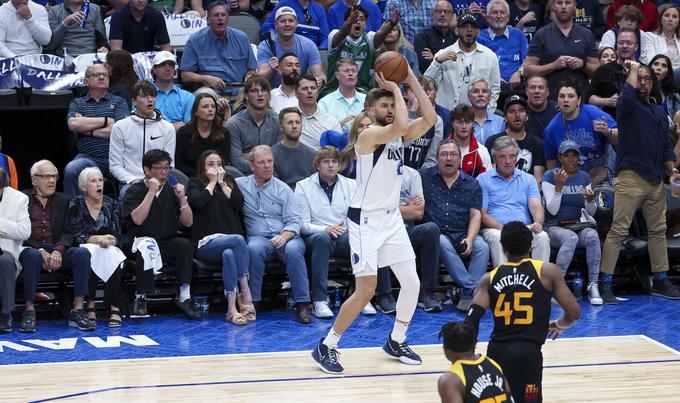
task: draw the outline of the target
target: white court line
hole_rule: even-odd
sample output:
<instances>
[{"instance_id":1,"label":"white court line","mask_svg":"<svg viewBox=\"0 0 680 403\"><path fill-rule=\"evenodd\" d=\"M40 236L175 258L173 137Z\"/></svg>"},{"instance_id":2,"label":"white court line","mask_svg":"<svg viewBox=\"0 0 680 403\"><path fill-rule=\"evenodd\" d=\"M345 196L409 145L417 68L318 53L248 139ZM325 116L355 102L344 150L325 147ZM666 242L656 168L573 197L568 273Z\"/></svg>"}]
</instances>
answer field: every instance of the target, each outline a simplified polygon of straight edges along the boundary
<instances>
[{"instance_id":1,"label":"white court line","mask_svg":"<svg viewBox=\"0 0 680 403\"><path fill-rule=\"evenodd\" d=\"M638 335L645 339L654 344L679 356L680 356L680 352L676 350L671 347L664 344L660 342L645 335Z\"/></svg>"}]
</instances>

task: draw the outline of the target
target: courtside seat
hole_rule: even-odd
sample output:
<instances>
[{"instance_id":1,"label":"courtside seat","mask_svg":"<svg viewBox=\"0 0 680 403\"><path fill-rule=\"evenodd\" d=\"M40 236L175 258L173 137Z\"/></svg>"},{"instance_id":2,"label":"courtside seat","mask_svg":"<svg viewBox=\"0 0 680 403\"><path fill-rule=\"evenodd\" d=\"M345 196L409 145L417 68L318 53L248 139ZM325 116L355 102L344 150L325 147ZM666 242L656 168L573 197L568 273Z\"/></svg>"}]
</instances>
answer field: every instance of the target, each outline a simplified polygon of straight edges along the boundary
<instances>
[{"instance_id":1,"label":"courtside seat","mask_svg":"<svg viewBox=\"0 0 680 403\"><path fill-rule=\"evenodd\" d=\"M54 91L36 90L29 89L28 91L25 91L25 105L32 108L49 109L67 109L74 98L74 93L70 90L58 90Z\"/></svg>"},{"instance_id":2,"label":"courtside seat","mask_svg":"<svg viewBox=\"0 0 680 403\"><path fill-rule=\"evenodd\" d=\"M14 109L22 105L21 100L16 89L0 89L0 110Z\"/></svg>"}]
</instances>

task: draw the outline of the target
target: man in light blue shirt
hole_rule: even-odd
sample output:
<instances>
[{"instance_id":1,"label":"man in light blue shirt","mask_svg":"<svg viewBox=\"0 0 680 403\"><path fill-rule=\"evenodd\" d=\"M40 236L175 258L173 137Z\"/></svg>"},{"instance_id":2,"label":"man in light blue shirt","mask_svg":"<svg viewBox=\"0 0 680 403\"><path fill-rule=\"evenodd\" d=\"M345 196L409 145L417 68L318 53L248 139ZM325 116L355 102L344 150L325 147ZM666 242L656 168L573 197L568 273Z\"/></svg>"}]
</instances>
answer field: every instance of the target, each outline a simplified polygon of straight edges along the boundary
<instances>
[{"instance_id":1,"label":"man in light blue shirt","mask_svg":"<svg viewBox=\"0 0 680 403\"><path fill-rule=\"evenodd\" d=\"M356 86L358 77L358 68L354 60L347 58L343 58L337 62L335 74L338 81L338 89L320 99L318 103L319 107L325 112L336 118L339 122L341 126L345 126L348 122L352 121L357 114L364 110L365 95L356 90Z\"/></svg>"},{"instance_id":2,"label":"man in light blue shirt","mask_svg":"<svg viewBox=\"0 0 680 403\"><path fill-rule=\"evenodd\" d=\"M492 264L496 267L507 262L507 258L500 243L500 236L503 225L513 221L521 221L530 228L534 236L532 244L532 258L548 262L550 257L550 244L548 234L543 231L544 213L541 198L535 178L531 175L515 168L520 148L516 141L508 136L502 136L495 141L491 153L496 164L495 168L478 176L477 180L482 188L482 226L481 235L489 245Z\"/></svg>"},{"instance_id":3,"label":"man in light blue shirt","mask_svg":"<svg viewBox=\"0 0 680 403\"><path fill-rule=\"evenodd\" d=\"M176 69L176 59L175 55L167 51L159 51L154 57L152 63L153 66L152 71L155 78L155 83L157 90L156 108L160 110L163 116L163 119L173 124L177 130L192 119L191 112L195 97L192 93L178 87L173 81Z\"/></svg>"},{"instance_id":4,"label":"man in light blue shirt","mask_svg":"<svg viewBox=\"0 0 680 403\"><path fill-rule=\"evenodd\" d=\"M299 237L301 222L300 209L293 192L285 183L273 177L274 163L271 147L264 145L254 147L249 156L250 169L254 172L250 176L235 178L244 198L243 214L247 232L247 242L250 256L249 271L253 302L257 304L261 301L261 293L265 263L277 260L283 263L286 267L296 308L297 320L302 323L310 323L310 296L305 257L305 242Z\"/></svg>"},{"instance_id":5,"label":"man in light blue shirt","mask_svg":"<svg viewBox=\"0 0 680 403\"><path fill-rule=\"evenodd\" d=\"M223 1L216 1L209 6L207 12L208 26L191 35L186 44L180 67L183 83L196 83L210 87L219 92L225 92L234 96L238 91L238 87L226 87L226 83L242 83L248 74L254 73L257 67L255 56L252 50L248 36L244 33L228 26L228 7Z\"/></svg>"}]
</instances>

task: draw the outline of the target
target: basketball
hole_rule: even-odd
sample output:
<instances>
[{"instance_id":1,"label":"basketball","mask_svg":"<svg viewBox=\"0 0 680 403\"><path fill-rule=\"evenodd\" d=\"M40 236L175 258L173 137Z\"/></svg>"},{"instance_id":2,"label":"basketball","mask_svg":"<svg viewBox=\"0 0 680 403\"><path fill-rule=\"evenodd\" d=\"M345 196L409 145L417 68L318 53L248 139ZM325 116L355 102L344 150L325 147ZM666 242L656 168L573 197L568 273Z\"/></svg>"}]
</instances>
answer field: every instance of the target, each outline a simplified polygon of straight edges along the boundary
<instances>
[{"instance_id":1,"label":"basketball","mask_svg":"<svg viewBox=\"0 0 680 403\"><path fill-rule=\"evenodd\" d=\"M375 74L382 73L385 79L394 82L399 83L406 79L408 72L408 62L400 53L393 51L388 51L379 55L376 59L374 65Z\"/></svg>"}]
</instances>

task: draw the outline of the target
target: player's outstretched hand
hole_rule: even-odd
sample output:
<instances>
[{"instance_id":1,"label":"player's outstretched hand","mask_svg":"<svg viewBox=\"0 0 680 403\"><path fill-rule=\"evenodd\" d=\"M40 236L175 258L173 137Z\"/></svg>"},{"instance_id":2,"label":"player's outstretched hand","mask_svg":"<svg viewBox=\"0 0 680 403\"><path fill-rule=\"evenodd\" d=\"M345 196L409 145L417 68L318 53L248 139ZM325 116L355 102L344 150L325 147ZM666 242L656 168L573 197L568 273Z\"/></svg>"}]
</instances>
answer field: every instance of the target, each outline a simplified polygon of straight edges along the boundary
<instances>
[{"instance_id":1,"label":"player's outstretched hand","mask_svg":"<svg viewBox=\"0 0 680 403\"><path fill-rule=\"evenodd\" d=\"M382 73L375 74L375 80L379 87L388 90L392 91L395 96L400 95L401 93L400 89L398 84L392 81L385 79L383 74Z\"/></svg>"},{"instance_id":2,"label":"player's outstretched hand","mask_svg":"<svg viewBox=\"0 0 680 403\"><path fill-rule=\"evenodd\" d=\"M559 337L564 330L557 322L559 321L557 320L549 322L549 330L547 338L554 340Z\"/></svg>"}]
</instances>

